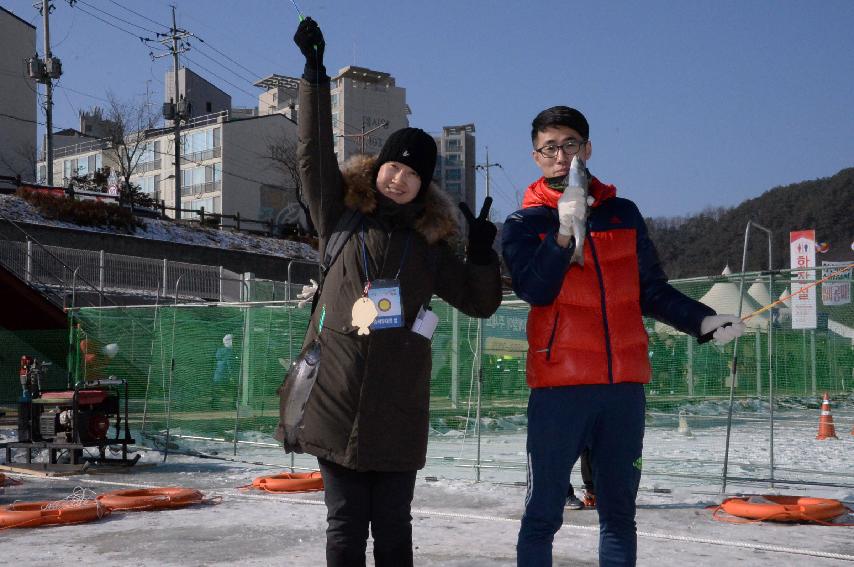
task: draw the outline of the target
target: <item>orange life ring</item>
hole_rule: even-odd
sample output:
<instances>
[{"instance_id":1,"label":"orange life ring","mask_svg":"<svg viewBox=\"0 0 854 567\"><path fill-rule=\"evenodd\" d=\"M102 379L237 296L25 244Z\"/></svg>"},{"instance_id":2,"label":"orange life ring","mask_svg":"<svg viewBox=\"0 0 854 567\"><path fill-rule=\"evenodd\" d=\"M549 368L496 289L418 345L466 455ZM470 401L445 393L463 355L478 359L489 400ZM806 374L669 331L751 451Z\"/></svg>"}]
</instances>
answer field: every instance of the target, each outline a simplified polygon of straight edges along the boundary
<instances>
[{"instance_id":1,"label":"orange life ring","mask_svg":"<svg viewBox=\"0 0 854 567\"><path fill-rule=\"evenodd\" d=\"M847 513L848 509L839 500L807 497L766 495L761 497L761 501L751 501L749 497L740 497L728 498L715 510L715 514L721 510L733 516L753 521L806 522L827 523L831 520Z\"/></svg>"},{"instance_id":2,"label":"orange life ring","mask_svg":"<svg viewBox=\"0 0 854 567\"><path fill-rule=\"evenodd\" d=\"M311 492L323 490L323 480L320 471L314 471L309 473L283 473L271 476L264 476L254 479L251 487L270 492Z\"/></svg>"},{"instance_id":3,"label":"orange life ring","mask_svg":"<svg viewBox=\"0 0 854 567\"><path fill-rule=\"evenodd\" d=\"M154 487L156 488L121 490L105 493L96 497L97 501L114 511L152 510L156 509L175 508L205 502L204 496L199 490L177 487Z\"/></svg>"},{"instance_id":4,"label":"orange life ring","mask_svg":"<svg viewBox=\"0 0 854 567\"><path fill-rule=\"evenodd\" d=\"M34 527L45 525L70 524L83 523L97 520L110 514L110 510L95 500L85 500L81 501L58 501L20 502L5 506L0 506L0 529Z\"/></svg>"}]
</instances>

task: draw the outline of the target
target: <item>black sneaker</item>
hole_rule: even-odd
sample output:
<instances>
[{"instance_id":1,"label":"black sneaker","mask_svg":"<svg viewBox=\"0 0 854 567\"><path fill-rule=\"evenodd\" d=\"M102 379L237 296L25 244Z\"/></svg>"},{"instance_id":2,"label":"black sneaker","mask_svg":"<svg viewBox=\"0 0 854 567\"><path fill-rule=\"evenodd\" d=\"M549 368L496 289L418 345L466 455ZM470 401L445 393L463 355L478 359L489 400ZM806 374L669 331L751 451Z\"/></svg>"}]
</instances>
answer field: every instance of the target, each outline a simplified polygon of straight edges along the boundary
<instances>
[{"instance_id":1,"label":"black sneaker","mask_svg":"<svg viewBox=\"0 0 854 567\"><path fill-rule=\"evenodd\" d=\"M574 495L572 495L567 497L566 501L565 508L572 510L579 510L584 508L584 503L578 498Z\"/></svg>"}]
</instances>

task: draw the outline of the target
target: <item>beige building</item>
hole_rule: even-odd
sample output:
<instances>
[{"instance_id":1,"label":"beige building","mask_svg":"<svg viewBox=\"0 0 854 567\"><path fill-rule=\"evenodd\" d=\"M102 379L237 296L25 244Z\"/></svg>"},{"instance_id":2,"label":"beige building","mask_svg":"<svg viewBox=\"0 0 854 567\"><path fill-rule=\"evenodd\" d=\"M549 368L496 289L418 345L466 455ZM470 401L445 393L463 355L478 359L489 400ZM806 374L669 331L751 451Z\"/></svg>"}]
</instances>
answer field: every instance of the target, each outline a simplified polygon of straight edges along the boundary
<instances>
[{"instance_id":1,"label":"beige building","mask_svg":"<svg viewBox=\"0 0 854 567\"><path fill-rule=\"evenodd\" d=\"M0 7L0 176L14 176L19 175L25 180L32 181L35 175L34 165L37 139L37 110L36 101L37 84L28 76L27 61L36 53L36 28L4 8ZM0 187L10 187L11 185L0 182Z\"/></svg>"},{"instance_id":2,"label":"beige building","mask_svg":"<svg viewBox=\"0 0 854 567\"><path fill-rule=\"evenodd\" d=\"M336 153L339 163L357 153L377 154L389 136L395 130L409 126L408 116L411 112L406 102L406 93L404 88L396 86L395 79L390 74L356 66L347 66L331 79L331 101L333 130L336 138ZM272 113L283 113L294 119L298 120L298 89L299 79L280 75L272 75L254 84L267 90L259 96L259 111L261 115Z\"/></svg>"}]
</instances>

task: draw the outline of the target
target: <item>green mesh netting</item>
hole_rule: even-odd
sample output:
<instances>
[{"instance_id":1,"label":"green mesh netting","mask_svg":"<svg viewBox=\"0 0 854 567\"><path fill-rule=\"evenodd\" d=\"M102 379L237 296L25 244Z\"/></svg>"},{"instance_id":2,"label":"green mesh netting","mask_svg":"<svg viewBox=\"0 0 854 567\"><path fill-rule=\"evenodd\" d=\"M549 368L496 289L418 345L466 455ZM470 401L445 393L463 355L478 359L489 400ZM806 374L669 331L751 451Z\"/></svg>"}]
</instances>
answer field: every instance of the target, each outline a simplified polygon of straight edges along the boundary
<instances>
[{"instance_id":1,"label":"green mesh netting","mask_svg":"<svg viewBox=\"0 0 854 567\"><path fill-rule=\"evenodd\" d=\"M111 375L129 379L132 420L146 438L168 430L177 435L232 441L269 443L279 415L276 391L291 360L298 354L309 316L309 307L282 301L250 304L116 308L85 308L74 312L74 376L79 379ZM525 378L527 304L508 297L494 316L480 324L437 300L432 305L441 320L433 340L433 375L431 391L431 459L500 470L524 468L524 420L528 393ZM733 439L735 466L750 460L751 449L767 447L772 441L766 430L773 384L773 406L786 421L780 427L798 427L798 434L811 439L816 434L818 399L824 393L844 402L850 399L854 353L850 331L854 323L853 305L824 306L818 296L819 326L813 330L792 330L785 306L752 319L748 333L739 341L738 374L733 392L736 403ZM675 430L680 413L696 431L705 428L709 434L709 455L689 477L719 476L731 378L732 346L697 345L694 339L651 320L646 321L653 378L647 387L648 423L644 474L679 474L687 458L656 442L649 429ZM778 275L772 284L767 276L748 274L743 315L786 292L791 280ZM736 275L671 282L692 298L738 292ZM481 450L482 436L505 437L514 449L504 451L497 445ZM779 453L777 465L805 468L795 455ZM288 294L273 288L258 290L266 301ZM118 353L112 358L102 354L104 345L118 343ZM88 352L98 354L87 361L78 344L86 339Z\"/></svg>"}]
</instances>

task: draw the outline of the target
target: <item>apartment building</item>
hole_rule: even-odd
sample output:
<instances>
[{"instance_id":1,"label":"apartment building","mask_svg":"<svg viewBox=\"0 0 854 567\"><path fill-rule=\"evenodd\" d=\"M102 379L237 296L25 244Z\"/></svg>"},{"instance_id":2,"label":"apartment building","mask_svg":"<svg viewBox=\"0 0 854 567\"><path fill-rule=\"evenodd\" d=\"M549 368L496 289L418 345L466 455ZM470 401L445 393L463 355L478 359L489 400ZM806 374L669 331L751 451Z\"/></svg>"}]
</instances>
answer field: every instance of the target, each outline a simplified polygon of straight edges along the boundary
<instances>
[{"instance_id":1,"label":"apartment building","mask_svg":"<svg viewBox=\"0 0 854 567\"><path fill-rule=\"evenodd\" d=\"M0 176L14 176L19 175L26 180L33 180L35 173L35 161L37 137L37 84L28 76L27 61L36 51L36 28L1 6L0 9L0 98Z\"/></svg>"},{"instance_id":2,"label":"apartment building","mask_svg":"<svg viewBox=\"0 0 854 567\"><path fill-rule=\"evenodd\" d=\"M280 225L302 221L292 179L277 168L271 158L274 146L296 143L296 123L281 114L251 117L235 117L226 111L193 118L182 126L181 143L182 156L180 201L182 209L198 210L204 207L205 212L232 215L239 213L243 219L255 219ZM174 137L170 127L148 130L130 179L145 192L168 207L175 207L174 162ZM61 147L54 152L54 170L62 173L62 184L67 186L72 176L88 175L105 166L116 172L115 158L109 140L99 139ZM182 213L183 218L192 217L192 213ZM233 221L223 221L227 227Z\"/></svg>"},{"instance_id":3,"label":"apartment building","mask_svg":"<svg viewBox=\"0 0 854 567\"><path fill-rule=\"evenodd\" d=\"M441 135L435 137L439 154L434 178L450 195L455 202L466 202L471 210L475 212L476 190L476 177L475 173L476 163L475 138L474 134L475 128L474 124L466 124L458 126L444 126Z\"/></svg>"}]
</instances>

